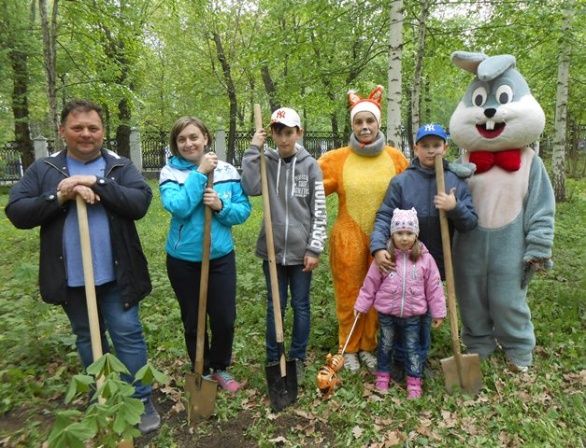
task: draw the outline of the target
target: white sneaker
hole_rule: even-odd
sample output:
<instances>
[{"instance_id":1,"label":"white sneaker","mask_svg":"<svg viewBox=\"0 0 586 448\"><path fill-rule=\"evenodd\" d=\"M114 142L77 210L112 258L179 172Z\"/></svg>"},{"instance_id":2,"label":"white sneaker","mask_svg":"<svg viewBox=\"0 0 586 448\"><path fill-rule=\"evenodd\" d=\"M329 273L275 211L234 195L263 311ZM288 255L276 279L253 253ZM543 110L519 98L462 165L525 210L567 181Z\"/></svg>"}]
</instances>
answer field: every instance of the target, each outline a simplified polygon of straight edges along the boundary
<instances>
[{"instance_id":1,"label":"white sneaker","mask_svg":"<svg viewBox=\"0 0 586 448\"><path fill-rule=\"evenodd\" d=\"M356 353L348 353L344 354L344 368L351 372L356 372L360 369L360 364Z\"/></svg>"},{"instance_id":2,"label":"white sneaker","mask_svg":"<svg viewBox=\"0 0 586 448\"><path fill-rule=\"evenodd\" d=\"M517 373L527 373L529 369L529 367L516 364L510 361L509 360L508 365L509 368L512 372Z\"/></svg>"},{"instance_id":3,"label":"white sneaker","mask_svg":"<svg viewBox=\"0 0 586 448\"><path fill-rule=\"evenodd\" d=\"M366 367L370 373L375 373L377 369L377 359L372 353L365 351L360 351L358 355L361 363L366 366Z\"/></svg>"}]
</instances>

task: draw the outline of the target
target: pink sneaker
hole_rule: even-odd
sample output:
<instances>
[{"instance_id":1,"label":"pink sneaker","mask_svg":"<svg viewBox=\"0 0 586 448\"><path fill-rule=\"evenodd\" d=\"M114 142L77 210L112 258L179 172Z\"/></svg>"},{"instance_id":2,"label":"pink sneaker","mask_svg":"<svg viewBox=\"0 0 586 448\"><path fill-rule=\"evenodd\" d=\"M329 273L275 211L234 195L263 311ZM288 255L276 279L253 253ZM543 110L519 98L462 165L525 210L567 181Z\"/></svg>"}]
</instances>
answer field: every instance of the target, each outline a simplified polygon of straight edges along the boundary
<instances>
[{"instance_id":1,"label":"pink sneaker","mask_svg":"<svg viewBox=\"0 0 586 448\"><path fill-rule=\"evenodd\" d=\"M407 379L407 390L408 394L407 398L410 400L420 398L422 395L422 382L421 378L412 377L408 376Z\"/></svg>"},{"instance_id":2,"label":"pink sneaker","mask_svg":"<svg viewBox=\"0 0 586 448\"><path fill-rule=\"evenodd\" d=\"M241 386L234 378L230 373L225 370L217 370L212 375L212 379L218 382L219 386L223 389L229 392L233 393L239 390Z\"/></svg>"},{"instance_id":3,"label":"pink sneaker","mask_svg":"<svg viewBox=\"0 0 586 448\"><path fill-rule=\"evenodd\" d=\"M390 373L378 371L374 374L376 375L375 382L375 387L378 391L383 392L387 392L389 388L390 377Z\"/></svg>"}]
</instances>

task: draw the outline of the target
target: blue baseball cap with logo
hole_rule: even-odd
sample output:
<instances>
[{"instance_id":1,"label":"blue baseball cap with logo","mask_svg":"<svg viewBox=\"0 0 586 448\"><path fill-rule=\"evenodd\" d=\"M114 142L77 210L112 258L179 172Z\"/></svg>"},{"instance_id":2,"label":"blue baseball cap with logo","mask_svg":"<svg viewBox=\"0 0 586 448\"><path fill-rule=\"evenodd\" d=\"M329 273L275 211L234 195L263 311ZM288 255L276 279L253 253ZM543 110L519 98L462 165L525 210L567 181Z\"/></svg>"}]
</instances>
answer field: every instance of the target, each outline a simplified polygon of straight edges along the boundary
<instances>
[{"instance_id":1,"label":"blue baseball cap with logo","mask_svg":"<svg viewBox=\"0 0 586 448\"><path fill-rule=\"evenodd\" d=\"M446 142L448 138L448 135L444 128L439 124L435 123L425 124L420 127L417 132L416 137L416 144L425 137L430 136L436 136L441 138Z\"/></svg>"}]
</instances>

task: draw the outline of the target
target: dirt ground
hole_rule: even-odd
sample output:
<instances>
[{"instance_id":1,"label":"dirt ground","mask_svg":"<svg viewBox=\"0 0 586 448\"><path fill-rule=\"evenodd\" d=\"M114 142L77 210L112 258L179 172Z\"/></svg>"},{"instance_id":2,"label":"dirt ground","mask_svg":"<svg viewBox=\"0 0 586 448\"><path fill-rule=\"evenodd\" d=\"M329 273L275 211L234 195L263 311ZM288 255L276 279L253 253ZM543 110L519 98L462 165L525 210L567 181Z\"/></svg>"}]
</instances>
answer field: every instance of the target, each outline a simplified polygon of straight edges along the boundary
<instances>
[{"instance_id":1,"label":"dirt ground","mask_svg":"<svg viewBox=\"0 0 586 448\"><path fill-rule=\"evenodd\" d=\"M172 435L172 440L181 448L201 447L212 448L238 447L251 448L258 446L258 441L246 433L248 428L255 423L255 417L259 414L252 410L243 410L227 421L220 421L212 419L206 423L205 435L197 435L188 425L185 411L175 412L172 408L174 404L173 400L166 399L159 391L154 397L157 402L157 406L162 417L162 426L166 425ZM331 446L334 441L334 435L326 424L303 413L295 414L284 412L271 421L273 428L270 440L273 446L285 446L292 432L305 434L307 438L306 443L302 442L299 446L313 447L318 446ZM143 447L154 448L160 445L156 442L157 432L135 439L135 447Z\"/></svg>"}]
</instances>

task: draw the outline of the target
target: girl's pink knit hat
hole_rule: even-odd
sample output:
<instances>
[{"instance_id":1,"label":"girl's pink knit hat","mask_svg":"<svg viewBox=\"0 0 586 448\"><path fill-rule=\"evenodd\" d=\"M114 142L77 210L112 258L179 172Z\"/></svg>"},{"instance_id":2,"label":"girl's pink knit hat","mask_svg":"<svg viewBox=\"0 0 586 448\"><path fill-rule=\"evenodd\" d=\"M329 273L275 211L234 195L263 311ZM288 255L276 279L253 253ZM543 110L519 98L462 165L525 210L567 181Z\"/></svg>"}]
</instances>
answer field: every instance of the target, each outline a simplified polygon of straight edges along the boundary
<instances>
[{"instance_id":1,"label":"girl's pink knit hat","mask_svg":"<svg viewBox=\"0 0 586 448\"><path fill-rule=\"evenodd\" d=\"M394 208L391 224L391 235L399 231L409 231L413 233L417 236L419 235L419 227L417 215L415 208L411 208L410 210L402 210L398 208Z\"/></svg>"}]
</instances>

